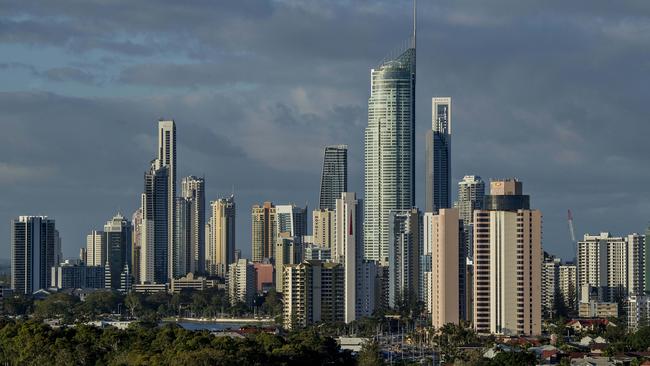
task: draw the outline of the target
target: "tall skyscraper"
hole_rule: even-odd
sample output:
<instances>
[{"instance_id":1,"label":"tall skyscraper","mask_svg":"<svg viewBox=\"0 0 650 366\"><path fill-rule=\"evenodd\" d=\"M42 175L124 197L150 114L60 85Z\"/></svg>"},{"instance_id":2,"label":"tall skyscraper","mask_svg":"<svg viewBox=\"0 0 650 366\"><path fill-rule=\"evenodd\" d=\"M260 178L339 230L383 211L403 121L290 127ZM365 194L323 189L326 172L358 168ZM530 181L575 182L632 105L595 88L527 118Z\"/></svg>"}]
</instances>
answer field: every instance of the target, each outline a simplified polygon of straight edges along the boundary
<instances>
[{"instance_id":1,"label":"tall skyscraper","mask_svg":"<svg viewBox=\"0 0 650 366\"><path fill-rule=\"evenodd\" d=\"M121 215L118 214L108 221L104 227L104 232L106 247L106 263L105 261L106 271L105 286L106 288L119 290L125 292L130 289L122 286L122 276L126 275L130 277L131 273L132 254L131 250L132 240L132 227L130 222Z\"/></svg>"},{"instance_id":2,"label":"tall skyscraper","mask_svg":"<svg viewBox=\"0 0 650 366\"><path fill-rule=\"evenodd\" d=\"M184 197L175 197L174 232L174 245L173 250L170 254L173 265L172 277L176 279L183 277L189 273L194 273L196 270L196 263L194 255L194 249L192 245L192 204L190 200Z\"/></svg>"},{"instance_id":3,"label":"tall skyscraper","mask_svg":"<svg viewBox=\"0 0 650 366\"><path fill-rule=\"evenodd\" d=\"M167 211L167 242L168 240L167 249L167 269L163 271L167 276L172 276L173 272L173 264L174 240L175 236L174 231L174 224L175 204L177 177L176 160L177 160L176 149L176 133L175 122L172 120L164 120L160 119L158 123L158 166L167 168Z\"/></svg>"},{"instance_id":4,"label":"tall skyscraper","mask_svg":"<svg viewBox=\"0 0 650 366\"><path fill-rule=\"evenodd\" d=\"M229 264L235 263L235 231L236 207L233 194L231 197L219 199L210 203L211 210L212 214L209 220L209 240L206 246L206 270L212 275L225 276Z\"/></svg>"},{"instance_id":5,"label":"tall skyscraper","mask_svg":"<svg viewBox=\"0 0 650 366\"><path fill-rule=\"evenodd\" d=\"M363 215L363 201L356 198L355 192L344 192L336 202L336 209L335 230L336 238L332 256L333 261L344 264L344 288L345 294L344 321L348 323L358 318L371 316L375 309L375 290L377 283L377 272L376 261L364 261L363 250L363 233L362 229Z\"/></svg>"},{"instance_id":6,"label":"tall skyscraper","mask_svg":"<svg viewBox=\"0 0 650 366\"><path fill-rule=\"evenodd\" d=\"M141 206L133 213L132 218L133 231L132 236L132 253L131 257L132 267L132 275L136 282L139 282L140 276L140 250L142 231L142 219L143 211Z\"/></svg>"},{"instance_id":7,"label":"tall skyscraper","mask_svg":"<svg viewBox=\"0 0 650 366\"><path fill-rule=\"evenodd\" d=\"M394 210L408 210L415 206L415 108L416 54L415 18L411 43L399 56L385 60L375 69L371 69L371 87L368 105L368 125L365 131L365 190L364 213L364 254L367 259L381 261L382 265L388 262L389 250L389 211Z\"/></svg>"},{"instance_id":8,"label":"tall skyscraper","mask_svg":"<svg viewBox=\"0 0 650 366\"><path fill-rule=\"evenodd\" d=\"M167 283L170 275L169 268L169 227L174 222L169 222L170 216L168 212L170 206L168 202L169 198L168 192L169 184L169 170L167 166L162 166L160 160L156 159L151 164L150 170L144 175L144 191L141 202L142 212L140 255L140 283L156 283L160 284Z\"/></svg>"},{"instance_id":9,"label":"tall skyscraper","mask_svg":"<svg viewBox=\"0 0 650 366\"><path fill-rule=\"evenodd\" d=\"M426 139L426 212L437 212L439 209L451 207L451 135L452 131L451 114L451 97L432 98L432 129L427 132Z\"/></svg>"},{"instance_id":10,"label":"tall skyscraper","mask_svg":"<svg viewBox=\"0 0 650 366\"><path fill-rule=\"evenodd\" d=\"M277 221L276 208L272 202L264 202L263 206L257 205L252 206L252 258L253 262L260 262L265 258L273 260L277 234Z\"/></svg>"},{"instance_id":11,"label":"tall skyscraper","mask_svg":"<svg viewBox=\"0 0 650 366\"><path fill-rule=\"evenodd\" d=\"M341 193L347 192L347 145L331 145L325 147L324 158L321 180L319 206L321 210L327 209L332 211L335 210L335 201L340 198Z\"/></svg>"},{"instance_id":12,"label":"tall skyscraper","mask_svg":"<svg viewBox=\"0 0 650 366\"><path fill-rule=\"evenodd\" d=\"M483 208L483 204L485 193L485 182L478 176L470 175L465 177L458 183L458 201L456 202L456 206L459 210L460 217L463 222L463 237L466 249L469 256L473 256L473 250L472 246L473 240L473 214L475 210Z\"/></svg>"},{"instance_id":13,"label":"tall skyscraper","mask_svg":"<svg viewBox=\"0 0 650 366\"><path fill-rule=\"evenodd\" d=\"M193 257L191 261L195 264L191 271L197 271L202 274L205 270L205 183L203 178L193 176L189 176L182 179L181 185L182 189L182 197L186 199L189 204L189 209L190 223L189 227L190 249Z\"/></svg>"},{"instance_id":14,"label":"tall skyscraper","mask_svg":"<svg viewBox=\"0 0 650 366\"><path fill-rule=\"evenodd\" d=\"M485 197L486 208L474 211L474 253L473 320L476 331L480 333L539 335L541 331L541 274L542 252L542 216L540 211L529 209L529 196L523 194L521 182L515 180L491 181L491 194Z\"/></svg>"},{"instance_id":15,"label":"tall skyscraper","mask_svg":"<svg viewBox=\"0 0 650 366\"><path fill-rule=\"evenodd\" d=\"M20 216L11 222L11 287L15 293L24 294L31 294L40 289L48 288L51 282L51 268L55 266L56 252L55 248L58 237L58 233L55 227L55 220L44 216Z\"/></svg>"},{"instance_id":16,"label":"tall skyscraper","mask_svg":"<svg viewBox=\"0 0 650 366\"><path fill-rule=\"evenodd\" d=\"M644 258L642 254L644 249L644 236L635 233L626 236L616 237L606 232L596 235L585 234L583 240L578 242L577 265L578 287L580 299L586 295L582 293L583 288L594 287L598 289L599 297L598 301L605 302L617 302L631 295L642 295L645 287L643 270L644 266Z\"/></svg>"},{"instance_id":17,"label":"tall skyscraper","mask_svg":"<svg viewBox=\"0 0 650 366\"><path fill-rule=\"evenodd\" d=\"M646 294L650 294L650 223L645 232L645 242L644 255L645 253L644 260L644 291Z\"/></svg>"},{"instance_id":18,"label":"tall skyscraper","mask_svg":"<svg viewBox=\"0 0 650 366\"><path fill-rule=\"evenodd\" d=\"M104 266L106 259L106 245L104 233L101 231L96 230L92 230L90 234L87 235L86 244L86 256L87 260L86 265L89 266Z\"/></svg>"},{"instance_id":19,"label":"tall skyscraper","mask_svg":"<svg viewBox=\"0 0 650 366\"><path fill-rule=\"evenodd\" d=\"M313 244L320 247L331 248L334 246L336 239L336 215L335 210L327 209L321 209L312 211L312 221L313 231L312 229Z\"/></svg>"},{"instance_id":20,"label":"tall skyscraper","mask_svg":"<svg viewBox=\"0 0 650 366\"><path fill-rule=\"evenodd\" d=\"M389 215L389 234L390 232L388 271L389 271L388 302L389 307L393 309L417 302L419 289L421 232L421 212L416 208L408 210L399 210L391 211Z\"/></svg>"},{"instance_id":21,"label":"tall skyscraper","mask_svg":"<svg viewBox=\"0 0 650 366\"><path fill-rule=\"evenodd\" d=\"M460 305L465 300L460 291L461 285L459 275L461 269L459 252L463 252L460 244L459 229L459 209L439 209L438 213L428 212L424 214L423 225L424 248L428 248L431 258L431 280L428 284L431 288L424 289L431 295L427 296L430 306L432 318L432 325L437 329L448 323L458 323L461 317L460 313L464 306Z\"/></svg>"}]
</instances>

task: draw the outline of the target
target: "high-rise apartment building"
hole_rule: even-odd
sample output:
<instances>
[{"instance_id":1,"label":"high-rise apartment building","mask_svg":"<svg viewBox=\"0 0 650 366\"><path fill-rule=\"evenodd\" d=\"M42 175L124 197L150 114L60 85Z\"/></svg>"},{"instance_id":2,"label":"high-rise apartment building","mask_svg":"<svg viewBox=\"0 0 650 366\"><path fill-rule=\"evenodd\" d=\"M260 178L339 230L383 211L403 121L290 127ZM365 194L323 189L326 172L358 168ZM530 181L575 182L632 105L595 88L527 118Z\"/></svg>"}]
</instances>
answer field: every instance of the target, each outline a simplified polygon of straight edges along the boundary
<instances>
[{"instance_id":1,"label":"high-rise apartment building","mask_svg":"<svg viewBox=\"0 0 650 366\"><path fill-rule=\"evenodd\" d=\"M11 287L17 294L31 294L40 289L47 289L51 282L51 268L56 265L56 242L58 238L58 232L55 227L55 220L44 216L21 216L11 221Z\"/></svg>"},{"instance_id":2,"label":"high-rise apartment building","mask_svg":"<svg viewBox=\"0 0 650 366\"><path fill-rule=\"evenodd\" d=\"M427 132L426 139L426 168L425 172L426 176L426 212L437 212L439 209L451 207L451 137L452 130L451 97L434 97L432 100L432 128Z\"/></svg>"},{"instance_id":3,"label":"high-rise apartment building","mask_svg":"<svg viewBox=\"0 0 650 366\"><path fill-rule=\"evenodd\" d=\"M559 281L558 285L559 295L561 296L561 300L567 314L572 314L577 308L577 298L578 294L576 286L577 286L577 268L575 264L571 263L567 263L559 266Z\"/></svg>"},{"instance_id":4,"label":"high-rise apartment building","mask_svg":"<svg viewBox=\"0 0 650 366\"><path fill-rule=\"evenodd\" d=\"M276 231L278 234L285 232L290 234L290 236L301 238L307 235L308 218L307 217L307 207L302 208L291 204L289 205L277 205L276 208L277 227Z\"/></svg>"},{"instance_id":5,"label":"high-rise apartment building","mask_svg":"<svg viewBox=\"0 0 650 366\"><path fill-rule=\"evenodd\" d=\"M306 262L285 266L283 273L283 296L285 300L283 310L284 328L289 329L297 329L318 322L330 323L344 321L344 270L341 264L328 262L324 263L320 261L304 261Z\"/></svg>"},{"instance_id":6,"label":"high-rise apartment building","mask_svg":"<svg viewBox=\"0 0 650 366\"><path fill-rule=\"evenodd\" d=\"M144 190L141 201L142 213L140 255L139 284L152 283L162 284L167 283L172 272L168 272L169 256L169 226L174 224L169 221L170 216L168 212L170 208L168 191L169 185L169 167L161 165L160 160L156 159L151 164L150 170L144 175Z\"/></svg>"},{"instance_id":7,"label":"high-rise apartment building","mask_svg":"<svg viewBox=\"0 0 650 366\"><path fill-rule=\"evenodd\" d=\"M419 289L421 233L421 212L416 208L408 210L395 210L390 212L389 217L389 248L388 269L389 273L388 286L388 306L393 309L397 308L406 304L412 304L418 301L419 297L418 293Z\"/></svg>"},{"instance_id":8,"label":"high-rise apartment building","mask_svg":"<svg viewBox=\"0 0 650 366\"><path fill-rule=\"evenodd\" d=\"M371 87L368 105L368 125L365 131L365 189L364 212L364 255L366 259L379 261L385 265L388 261L390 248L389 213L394 210L408 210L415 206L415 102L416 58L415 25L411 43L398 57L386 59L375 69L371 69Z\"/></svg>"},{"instance_id":9,"label":"high-rise apartment building","mask_svg":"<svg viewBox=\"0 0 650 366\"><path fill-rule=\"evenodd\" d=\"M347 155L348 149L347 145L333 145L325 147L321 181L319 203L319 210L327 209L332 211L335 210L335 201L340 198L341 193L347 192Z\"/></svg>"},{"instance_id":10,"label":"high-rise apartment building","mask_svg":"<svg viewBox=\"0 0 650 366\"><path fill-rule=\"evenodd\" d=\"M357 198L354 192L344 192L336 202L335 232L336 236L332 257L333 261L344 265L344 289L345 293L344 320L347 323L359 318L371 316L375 309L375 305L377 274L376 262L364 260L363 249L363 233L362 229L363 211L363 201Z\"/></svg>"},{"instance_id":11,"label":"high-rise apartment building","mask_svg":"<svg viewBox=\"0 0 650 366\"><path fill-rule=\"evenodd\" d=\"M105 268L101 266L87 266L84 264L74 264L66 261L65 263L61 263L51 268L51 287L59 289L68 289L105 288Z\"/></svg>"},{"instance_id":12,"label":"high-rise apartment building","mask_svg":"<svg viewBox=\"0 0 650 366\"><path fill-rule=\"evenodd\" d=\"M336 238L336 215L334 209L320 209L312 211L312 236L313 244L320 247L331 248L334 246Z\"/></svg>"},{"instance_id":13,"label":"high-rise apartment building","mask_svg":"<svg viewBox=\"0 0 650 366\"><path fill-rule=\"evenodd\" d=\"M103 232L98 230L92 230L90 234L87 235L86 244L86 266L104 266L106 262L106 246L105 237Z\"/></svg>"},{"instance_id":14,"label":"high-rise apartment building","mask_svg":"<svg viewBox=\"0 0 650 366\"><path fill-rule=\"evenodd\" d=\"M174 244L173 251L170 255L173 263L173 272L171 277L177 279L183 277L189 273L194 273L196 270L196 262L194 256L194 251L192 245L192 238L191 225L192 227L191 201L183 197L175 197L174 232Z\"/></svg>"},{"instance_id":15,"label":"high-rise apartment building","mask_svg":"<svg viewBox=\"0 0 650 366\"><path fill-rule=\"evenodd\" d=\"M472 242L473 244L473 214L475 210L484 208L483 207L485 192L485 182L478 176L470 175L465 177L458 183L458 200L455 205L459 210L460 217L463 222L463 234L466 250L469 256L473 256Z\"/></svg>"},{"instance_id":16,"label":"high-rise apartment building","mask_svg":"<svg viewBox=\"0 0 650 366\"><path fill-rule=\"evenodd\" d=\"M235 262L235 251L236 207L234 199L234 194L227 198L223 198L210 202L211 212L212 213L208 223L209 233L209 239L206 243L206 269L211 275L225 276L228 265Z\"/></svg>"},{"instance_id":17,"label":"high-rise apartment building","mask_svg":"<svg viewBox=\"0 0 650 366\"><path fill-rule=\"evenodd\" d=\"M556 297L559 293L559 270L561 263L561 259L548 254L549 253L544 253L544 260L542 264L541 285L542 317L544 319L550 320L554 318L557 310L556 301L559 301Z\"/></svg>"},{"instance_id":18,"label":"high-rise apartment building","mask_svg":"<svg viewBox=\"0 0 650 366\"><path fill-rule=\"evenodd\" d=\"M616 237L606 232L596 235L585 234L583 240L578 242L577 265L578 287L582 298L582 288L587 285L597 288L600 295L599 302L616 302L631 295L642 295L644 291L644 252L645 247L644 236L635 233L626 236Z\"/></svg>"},{"instance_id":19,"label":"high-rise apartment building","mask_svg":"<svg viewBox=\"0 0 650 366\"><path fill-rule=\"evenodd\" d=\"M644 254L644 291L646 294L650 294L650 224L645 231Z\"/></svg>"},{"instance_id":20,"label":"high-rise apartment building","mask_svg":"<svg viewBox=\"0 0 650 366\"><path fill-rule=\"evenodd\" d=\"M277 235L277 220L276 207L270 202L264 202L264 205L254 205L252 208L252 262L260 262L265 258L273 259Z\"/></svg>"},{"instance_id":21,"label":"high-rise apartment building","mask_svg":"<svg viewBox=\"0 0 650 366\"><path fill-rule=\"evenodd\" d=\"M177 177L177 170L176 163L177 159L176 148L176 129L174 120L164 120L160 119L158 123L158 153L157 160L158 167L167 167L167 186L166 190L167 196L167 208L166 212L167 216L167 252L166 250L167 270L158 269L160 275L165 274L167 278L165 282L172 276L174 271L173 264L174 243L175 235L174 230L175 216L175 205ZM162 280L157 280L158 283L163 283Z\"/></svg>"},{"instance_id":22,"label":"high-rise apartment building","mask_svg":"<svg viewBox=\"0 0 650 366\"><path fill-rule=\"evenodd\" d=\"M227 283L229 298L233 306L238 302L241 302L251 306L256 295L256 271L253 263L247 262L247 259L240 259L236 262L229 265L227 279Z\"/></svg>"},{"instance_id":23,"label":"high-rise apartment building","mask_svg":"<svg viewBox=\"0 0 650 366\"><path fill-rule=\"evenodd\" d=\"M281 232L277 238L275 253L275 278L276 290L281 293L283 289L284 271L285 266L293 264L297 264L303 261L304 252L303 251L303 245L300 237L291 236L290 232Z\"/></svg>"},{"instance_id":24,"label":"high-rise apartment building","mask_svg":"<svg viewBox=\"0 0 650 366\"><path fill-rule=\"evenodd\" d=\"M197 272L201 273L205 272L205 183L203 178L193 176L189 176L182 179L181 184L181 196L188 202L189 224L188 231L189 245L192 257L190 263L194 263L187 272Z\"/></svg>"},{"instance_id":25,"label":"high-rise apartment building","mask_svg":"<svg viewBox=\"0 0 650 366\"><path fill-rule=\"evenodd\" d=\"M480 333L537 335L541 333L541 274L542 252L542 213L538 210L530 210L529 195L523 195L522 182L512 179L491 182L491 194L485 197L486 208L474 211L474 243L473 318L475 330Z\"/></svg>"},{"instance_id":26,"label":"high-rise apartment building","mask_svg":"<svg viewBox=\"0 0 650 366\"><path fill-rule=\"evenodd\" d=\"M132 243L132 229L131 222L118 213L104 225L104 234L106 246L106 260L105 264L106 268L105 288L119 290L125 292L131 289L123 286L122 276L129 276L128 284L131 284L132 251L131 247Z\"/></svg>"},{"instance_id":27,"label":"high-rise apartment building","mask_svg":"<svg viewBox=\"0 0 650 366\"><path fill-rule=\"evenodd\" d=\"M464 257L461 243L459 221L459 210L440 208L436 213L430 212L424 213L423 224L423 246L429 253L431 257L431 271L426 290L428 294L425 298L431 303L427 307L431 309L432 325L437 329L448 323L459 323L461 316L461 310L465 312L464 300L465 302L464 288L461 296L461 280L460 273L462 269L464 276Z\"/></svg>"},{"instance_id":28,"label":"high-rise apartment building","mask_svg":"<svg viewBox=\"0 0 650 366\"><path fill-rule=\"evenodd\" d=\"M133 227L132 240L132 252L131 256L132 268L132 275L135 281L135 282L139 282L140 276L140 249L143 229L142 225L143 213L142 207L139 207L132 215L132 223Z\"/></svg>"}]
</instances>

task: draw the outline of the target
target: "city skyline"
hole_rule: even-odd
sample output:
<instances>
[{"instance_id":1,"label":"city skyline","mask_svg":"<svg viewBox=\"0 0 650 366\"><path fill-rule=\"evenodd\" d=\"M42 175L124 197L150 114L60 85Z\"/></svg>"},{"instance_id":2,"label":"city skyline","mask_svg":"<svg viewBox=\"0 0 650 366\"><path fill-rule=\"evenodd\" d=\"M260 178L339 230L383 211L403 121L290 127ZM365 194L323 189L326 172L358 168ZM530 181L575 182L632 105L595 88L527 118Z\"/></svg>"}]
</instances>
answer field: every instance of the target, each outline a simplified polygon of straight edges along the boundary
<instances>
[{"instance_id":1,"label":"city skyline","mask_svg":"<svg viewBox=\"0 0 650 366\"><path fill-rule=\"evenodd\" d=\"M272 115L255 126L245 104L233 109L234 101L226 98L227 113L206 106L231 88L217 80L179 85L159 67L178 67L181 74L202 75L203 69L193 70L190 63L175 58L171 64L159 64L137 81L125 81L130 68L144 65L146 60L114 45L63 44L36 31L30 33L20 17L7 8L16 37L32 34L36 37L21 43L0 40L3 51L18 49L5 64L0 65L0 75L12 75L0 94L0 106L9 113L0 123L3 128L0 188L6 193L0 215L6 222L19 215L46 215L57 220L65 257L75 257L88 232L118 211L128 216L138 207L144 169L156 150L155 126L160 116L175 120L178 137L178 178L190 175L205 176L208 202L234 190L239 206L236 246L250 259L250 208L254 202L273 201L276 205L292 203L316 209L323 147L329 144L350 145L350 190L363 198L362 139L368 90L368 69L386 54L386 45L397 46L409 29L410 1L392 5L380 3L373 14L366 6L356 10L332 4L332 12L340 16L347 10L355 10L348 17L367 19L367 27L382 31L381 23L394 10L404 14L388 23L387 40L376 46L376 35L355 32L351 43L340 44L341 52L369 43L366 54L355 53L333 70L348 79L323 81L317 75L276 86L286 98L255 106L255 112L267 111ZM598 73L620 63L588 41L597 60L583 72L563 82L564 89L583 91L595 86L593 94L566 99L567 95L542 94L547 82L532 78L536 91L529 91L511 78L531 70L532 63L520 65L514 74L505 72L509 56L489 54L486 60L466 59L457 66L446 64L463 52L457 48L478 30L485 31L481 38L488 45L510 46L515 55L526 41L515 36L501 40L494 34L507 25L519 25L539 42L549 39L510 17L488 12L472 19L472 10L453 8L452 16L444 17L435 14L442 5L420 4L419 53L415 177L416 206L424 208L424 130L431 118L427 100L438 94L454 97L454 165L452 181L452 201L457 197L456 184L465 175L481 175L484 179L516 176L525 182L533 206L544 211L544 249L567 259L572 258L565 215L567 207L575 211L577 236L609 230L614 236L644 231L649 215L647 192L639 182L647 181L648 174L637 168L648 148L635 139L644 134L642 102L627 97L620 83L606 86L595 79ZM273 22L297 11L331 26L319 32L303 24L311 35L326 35L334 29L326 17L317 15L314 9L324 5L308 4L293 7L271 2L252 15ZM120 68L118 81L104 80L111 73L86 66L71 67L92 50L131 59L133 65L103 66ZM602 33L583 29L579 36L607 40L631 54L634 43L633 32L616 28L625 13L613 13L612 28L603 28ZM615 116L620 132L607 153L591 150L591 141L610 137L606 124ZM329 57L305 46L291 51L321 68ZM274 80L245 80L229 80L236 95L250 96L246 83L264 85ZM53 52L52 65L24 63L25 57L43 52ZM454 78L467 71L478 80L475 92L461 89L471 84L454 83ZM573 67L550 65L550 80L557 80ZM644 96L645 87L627 80L625 86ZM431 50L446 44L451 46L450 55L438 55ZM483 61L489 64L485 76L472 71ZM539 93L547 97L528 104L522 98ZM571 39L552 45L570 53ZM630 178L625 186L609 177L612 173ZM257 150L258 137L268 137L271 143ZM38 51L29 44L54 46L52 51ZM44 23L38 9L22 9ZM9 244L8 225L1 225L0 234ZM275 61L282 57L264 49L261 54ZM264 133L274 130L293 132L289 137ZM44 117L55 118L56 129L44 125ZM513 13L535 18L520 6ZM332 87L344 90L339 98L330 95ZM457 28L445 31L432 19ZM245 5L233 14L241 17L251 4ZM156 29L150 24L136 24L147 32ZM126 95L143 102L141 106L123 99ZM504 90L503 82L514 83L514 91ZM84 8L70 14L73 24ZM230 177L218 173L233 165ZM255 39L242 45L257 50ZM66 57L59 53L69 48L77 50ZM461 35L457 44L451 45L452 36ZM9 246L5 245L3 258L9 258ZM188 55L189 60L202 60L200 55ZM560 32L560 26L550 24L551 31ZM109 150L117 140L120 151ZM344 30L352 27L343 16ZM323 96L325 107L314 104ZM243 128L229 121L245 121ZM101 82L113 87L103 92ZM40 103L43 110L30 110ZM547 61L559 60L552 56L545 56ZM539 17L553 13L546 9ZM88 208L89 198L97 201ZM596 109L587 108L597 101ZM216 52L217 46L204 52Z\"/></svg>"}]
</instances>

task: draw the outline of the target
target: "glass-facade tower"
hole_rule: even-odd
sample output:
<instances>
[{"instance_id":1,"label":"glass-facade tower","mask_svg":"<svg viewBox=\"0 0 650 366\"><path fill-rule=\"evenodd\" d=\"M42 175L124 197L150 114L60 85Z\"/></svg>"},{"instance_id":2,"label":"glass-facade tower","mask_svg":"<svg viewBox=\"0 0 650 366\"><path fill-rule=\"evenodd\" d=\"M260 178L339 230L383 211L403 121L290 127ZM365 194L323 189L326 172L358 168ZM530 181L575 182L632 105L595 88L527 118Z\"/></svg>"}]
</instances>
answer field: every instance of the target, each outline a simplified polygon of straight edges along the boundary
<instances>
[{"instance_id":1,"label":"glass-facade tower","mask_svg":"<svg viewBox=\"0 0 650 366\"><path fill-rule=\"evenodd\" d=\"M319 203L319 209L324 209L335 210L336 202L340 197L342 192L347 192L347 145L334 145L325 147L323 167L321 181Z\"/></svg>"},{"instance_id":2,"label":"glass-facade tower","mask_svg":"<svg viewBox=\"0 0 650 366\"><path fill-rule=\"evenodd\" d=\"M427 132L426 143L426 212L438 212L439 209L451 207L451 98L446 97L432 99L432 129Z\"/></svg>"},{"instance_id":3,"label":"glass-facade tower","mask_svg":"<svg viewBox=\"0 0 650 366\"><path fill-rule=\"evenodd\" d=\"M387 263L389 254L389 211L394 210L409 210L415 205L415 98L416 64L415 31L410 46L397 57L386 60L377 68L371 70L371 90L368 105L368 125L365 131L365 195L364 218L364 253L365 259Z\"/></svg>"}]
</instances>

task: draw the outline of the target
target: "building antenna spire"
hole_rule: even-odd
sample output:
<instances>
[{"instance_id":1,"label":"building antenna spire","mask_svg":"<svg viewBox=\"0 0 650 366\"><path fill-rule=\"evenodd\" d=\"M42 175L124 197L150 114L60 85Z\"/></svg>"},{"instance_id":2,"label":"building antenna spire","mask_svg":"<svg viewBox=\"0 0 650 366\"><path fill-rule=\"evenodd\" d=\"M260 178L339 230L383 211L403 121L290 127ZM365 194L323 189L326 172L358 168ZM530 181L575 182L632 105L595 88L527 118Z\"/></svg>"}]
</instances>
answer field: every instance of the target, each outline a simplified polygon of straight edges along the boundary
<instances>
[{"instance_id":1,"label":"building antenna spire","mask_svg":"<svg viewBox=\"0 0 650 366\"><path fill-rule=\"evenodd\" d=\"M416 14L417 4L417 0L414 0L413 3L413 26L412 43L412 47L415 48L416 48L416 30L417 18Z\"/></svg>"}]
</instances>

